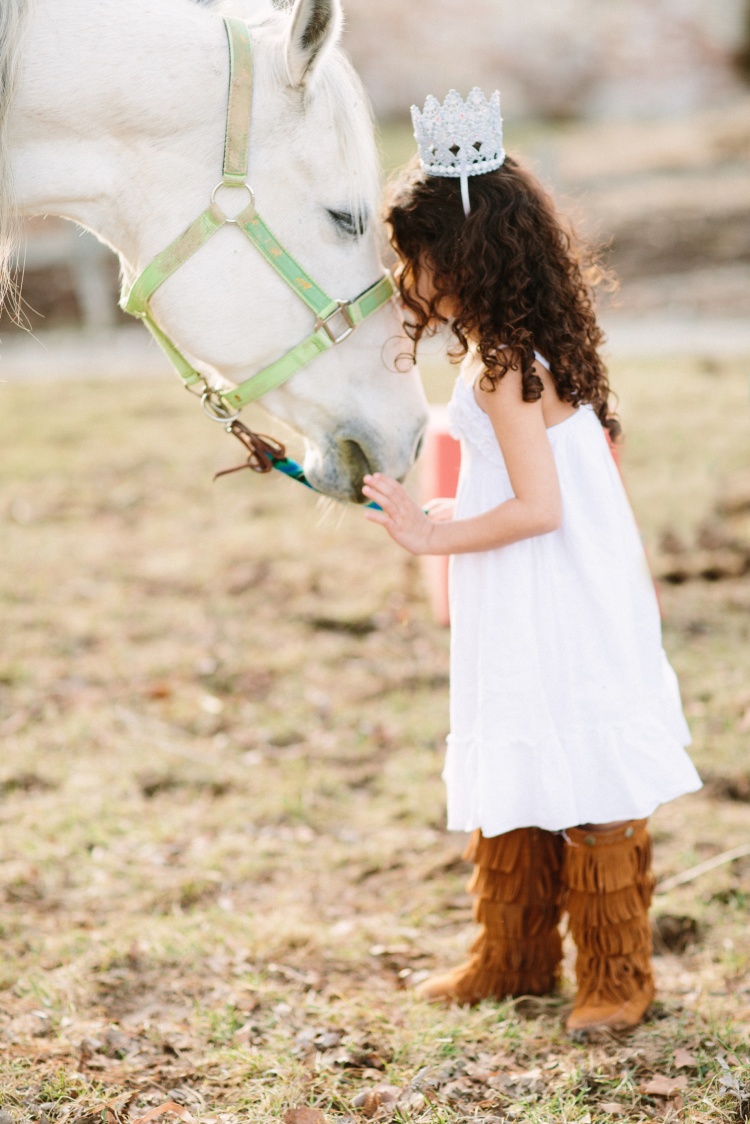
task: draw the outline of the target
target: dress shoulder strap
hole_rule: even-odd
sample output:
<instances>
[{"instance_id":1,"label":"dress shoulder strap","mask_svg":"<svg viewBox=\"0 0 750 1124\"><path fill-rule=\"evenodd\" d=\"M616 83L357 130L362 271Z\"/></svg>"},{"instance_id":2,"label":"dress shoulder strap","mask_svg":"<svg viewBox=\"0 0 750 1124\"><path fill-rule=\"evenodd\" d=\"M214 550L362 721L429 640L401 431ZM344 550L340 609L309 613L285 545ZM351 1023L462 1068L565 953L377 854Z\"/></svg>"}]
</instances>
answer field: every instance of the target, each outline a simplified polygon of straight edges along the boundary
<instances>
[{"instance_id":1,"label":"dress shoulder strap","mask_svg":"<svg viewBox=\"0 0 750 1124\"><path fill-rule=\"evenodd\" d=\"M472 359L468 354L461 367L461 373L459 376L466 384L473 387L483 372L484 368L477 362L477 370L472 379L465 377L465 372L471 368L476 362L476 355ZM540 363L547 371L551 373L551 368L548 360L535 350L534 354L536 361ZM508 345L501 345L504 347Z\"/></svg>"}]
</instances>

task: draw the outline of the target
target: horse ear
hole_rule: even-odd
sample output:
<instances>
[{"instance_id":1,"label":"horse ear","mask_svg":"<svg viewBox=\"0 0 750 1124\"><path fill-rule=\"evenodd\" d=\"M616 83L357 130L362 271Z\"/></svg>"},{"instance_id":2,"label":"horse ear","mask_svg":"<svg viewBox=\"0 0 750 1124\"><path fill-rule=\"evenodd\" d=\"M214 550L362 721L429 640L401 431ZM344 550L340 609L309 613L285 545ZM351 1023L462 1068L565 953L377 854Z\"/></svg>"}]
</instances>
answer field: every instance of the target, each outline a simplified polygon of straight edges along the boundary
<instances>
[{"instance_id":1,"label":"horse ear","mask_svg":"<svg viewBox=\"0 0 750 1124\"><path fill-rule=\"evenodd\" d=\"M303 85L324 48L338 40L342 24L342 13L340 0L295 0L287 42L286 54L290 84L295 87Z\"/></svg>"}]
</instances>

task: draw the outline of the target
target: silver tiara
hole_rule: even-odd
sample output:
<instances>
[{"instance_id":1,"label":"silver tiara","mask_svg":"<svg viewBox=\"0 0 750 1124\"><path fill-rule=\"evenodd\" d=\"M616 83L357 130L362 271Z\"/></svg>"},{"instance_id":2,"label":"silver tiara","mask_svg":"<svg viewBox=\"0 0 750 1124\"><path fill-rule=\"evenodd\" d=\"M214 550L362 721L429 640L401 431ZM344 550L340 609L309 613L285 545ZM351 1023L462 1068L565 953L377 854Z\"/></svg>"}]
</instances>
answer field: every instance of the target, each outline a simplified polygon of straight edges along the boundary
<instances>
[{"instance_id":1,"label":"silver tiara","mask_svg":"<svg viewBox=\"0 0 750 1124\"><path fill-rule=\"evenodd\" d=\"M451 89L442 106L433 95L428 96L422 112L415 106L411 106L411 115L422 167L428 174L441 177L460 178L464 211L468 215L470 208L468 189L468 177L493 171L500 167L505 159L499 91L495 91L489 100L479 88L475 86L464 101L456 90Z\"/></svg>"}]
</instances>

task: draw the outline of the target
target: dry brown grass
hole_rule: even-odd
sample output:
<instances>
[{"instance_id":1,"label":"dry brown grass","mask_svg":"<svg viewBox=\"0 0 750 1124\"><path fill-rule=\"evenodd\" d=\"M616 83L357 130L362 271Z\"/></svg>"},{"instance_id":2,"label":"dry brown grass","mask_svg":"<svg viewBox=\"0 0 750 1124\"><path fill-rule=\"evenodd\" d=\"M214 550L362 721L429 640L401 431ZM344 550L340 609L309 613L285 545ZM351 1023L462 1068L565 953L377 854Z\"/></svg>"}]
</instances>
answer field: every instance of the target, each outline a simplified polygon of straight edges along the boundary
<instances>
[{"instance_id":1,"label":"dry brown grass","mask_svg":"<svg viewBox=\"0 0 750 1124\"><path fill-rule=\"evenodd\" d=\"M213 486L210 474L236 456L223 435L166 382L2 387L0 806L2 975L0 1081L3 1108L18 1120L120 1121L172 1099L194 1113L272 1122L297 1105L318 1106L330 1122L377 1111L382 1119L442 1122L513 1119L532 1122L666 1119L728 1123L749 1118L750 860L738 861L658 900L660 1000L647 1024L623 1041L568 1043L561 1022L572 989L556 1000L443 1011L415 1002L408 985L423 972L461 956L471 932L460 839L444 834L440 763L447 722L447 635L430 621L416 566L356 512L320 507L310 493L286 480L233 477ZM662 590L667 646L681 677L699 765L713 776L708 791L664 807L654 819L657 873L666 876L749 839L749 804L742 798L750 720L750 578L711 583L694 581ZM689 542L731 475L747 466L750 430L745 367L682 362L634 365L614 372L628 429L625 474L653 554L667 529ZM397 1107L360 1096L384 1084L406 1091Z\"/></svg>"}]
</instances>

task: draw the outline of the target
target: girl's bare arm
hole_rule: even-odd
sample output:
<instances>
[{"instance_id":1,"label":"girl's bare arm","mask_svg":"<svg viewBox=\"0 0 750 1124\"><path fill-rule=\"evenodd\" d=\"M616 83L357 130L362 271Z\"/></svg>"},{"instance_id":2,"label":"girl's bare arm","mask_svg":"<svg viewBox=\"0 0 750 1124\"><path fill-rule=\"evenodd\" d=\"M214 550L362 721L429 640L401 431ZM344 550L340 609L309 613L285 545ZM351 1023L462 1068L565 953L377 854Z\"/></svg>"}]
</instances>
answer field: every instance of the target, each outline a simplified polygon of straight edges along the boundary
<instances>
[{"instance_id":1,"label":"girl's bare arm","mask_svg":"<svg viewBox=\"0 0 750 1124\"><path fill-rule=\"evenodd\" d=\"M511 369L491 392L475 390L477 400L490 418L504 457L514 492L513 498L476 517L437 523L429 519L396 481L381 474L365 477L364 493L382 506L382 512L367 510L367 518L384 526L393 539L413 554L449 554L487 550L558 529L562 516L562 505L555 463L547 434L540 401L529 403L522 401L520 372Z\"/></svg>"}]
</instances>

